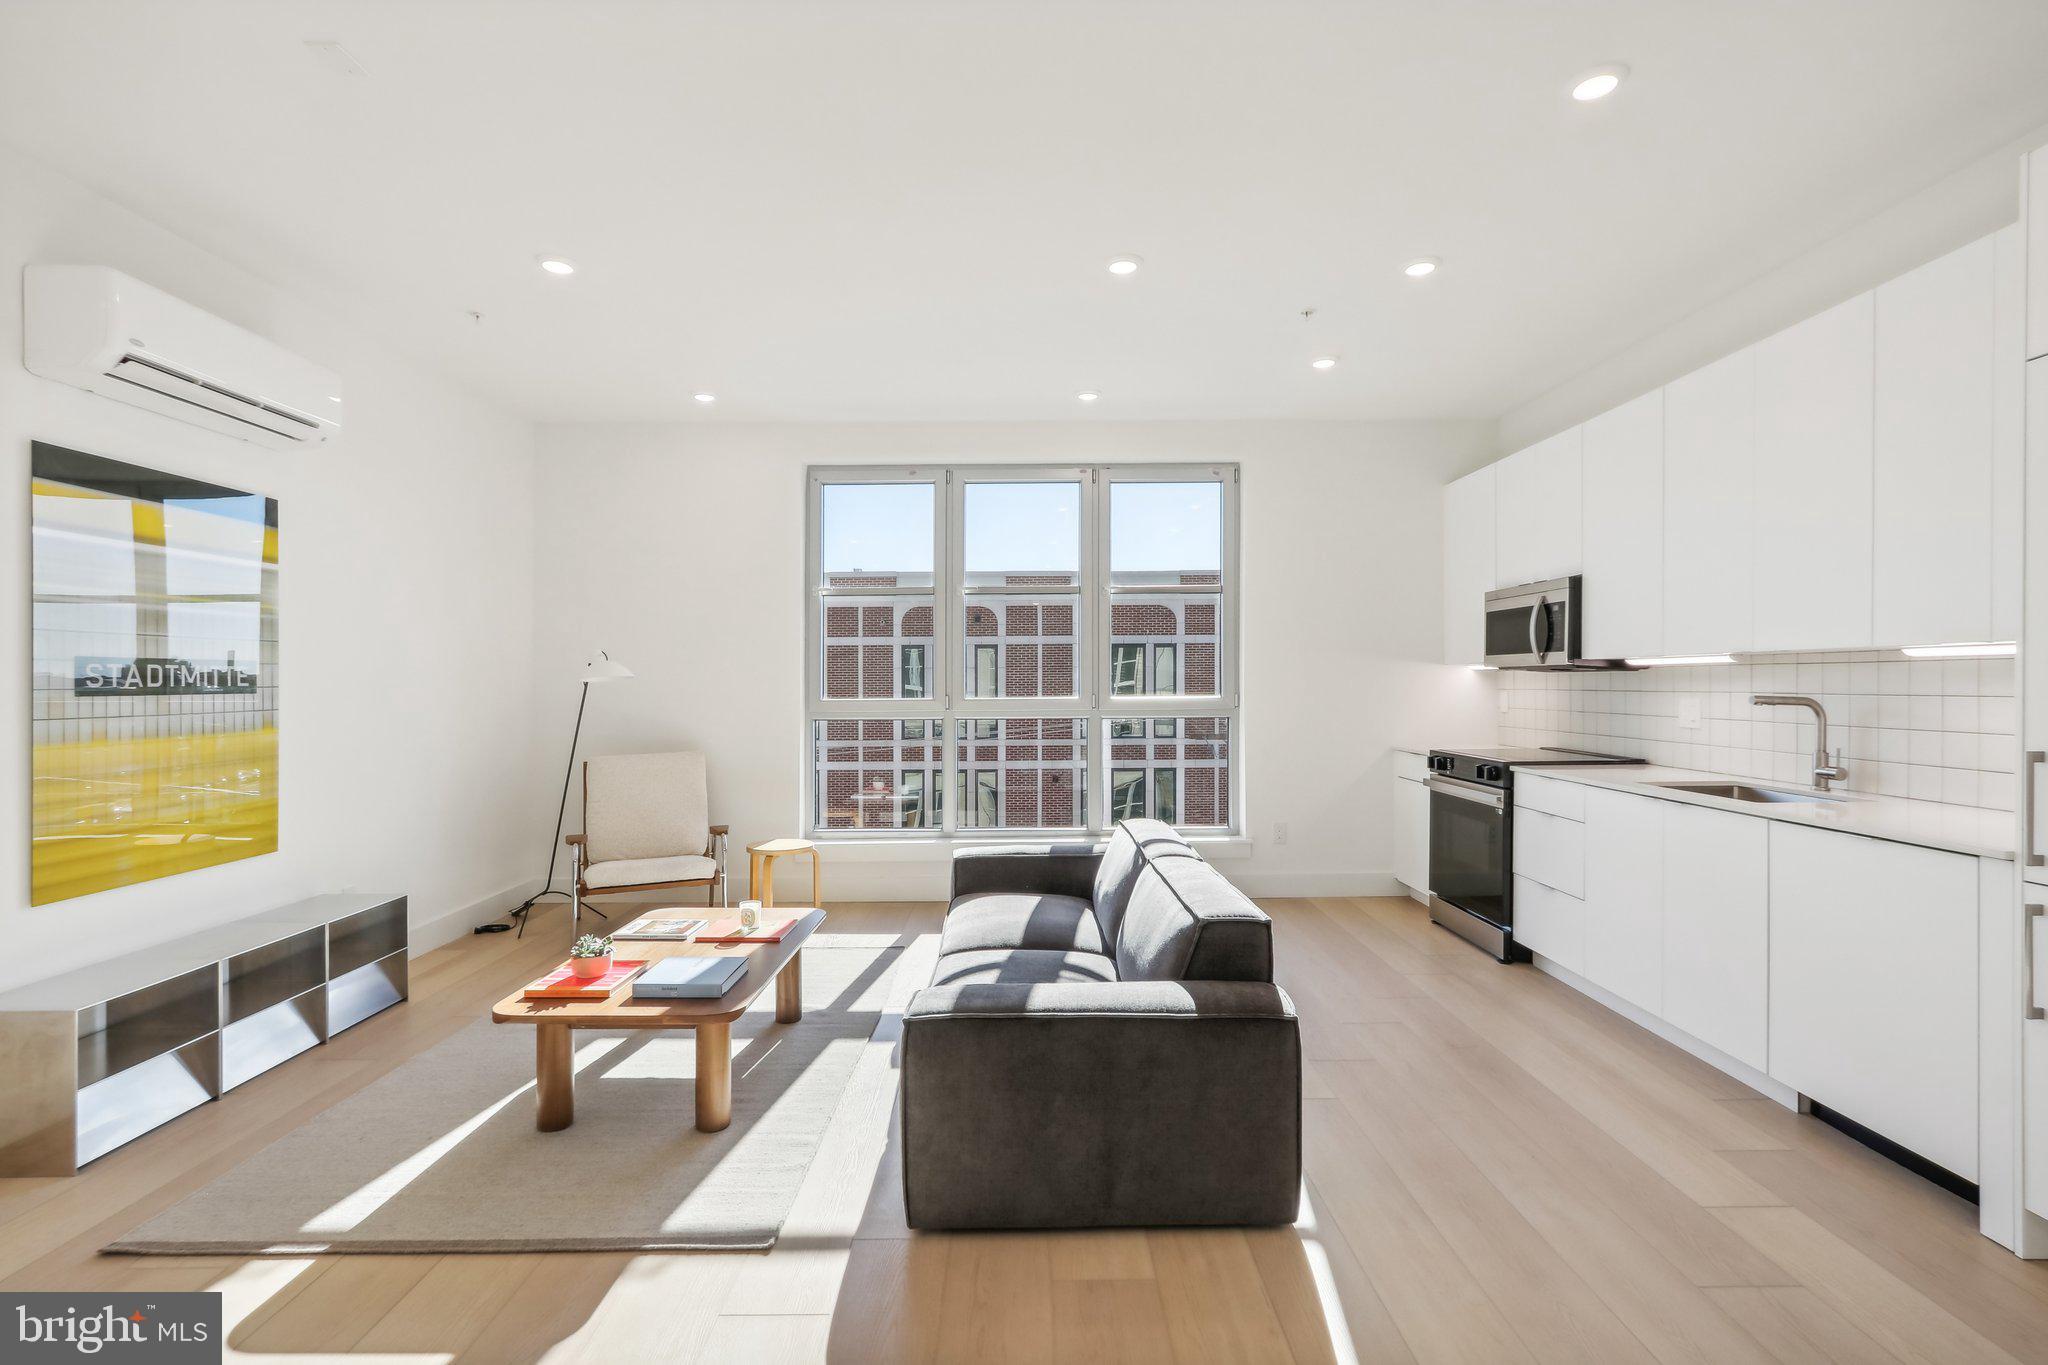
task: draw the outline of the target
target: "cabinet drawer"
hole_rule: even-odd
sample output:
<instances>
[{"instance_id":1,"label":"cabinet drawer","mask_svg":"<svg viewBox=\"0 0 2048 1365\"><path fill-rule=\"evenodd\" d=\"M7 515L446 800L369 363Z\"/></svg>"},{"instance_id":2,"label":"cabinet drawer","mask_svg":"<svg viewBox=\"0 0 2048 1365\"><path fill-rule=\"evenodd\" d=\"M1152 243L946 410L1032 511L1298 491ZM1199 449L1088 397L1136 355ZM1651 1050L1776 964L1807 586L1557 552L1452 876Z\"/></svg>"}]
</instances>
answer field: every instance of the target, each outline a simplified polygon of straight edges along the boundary
<instances>
[{"instance_id":1,"label":"cabinet drawer","mask_svg":"<svg viewBox=\"0 0 2048 1365\"><path fill-rule=\"evenodd\" d=\"M1584 897L1584 834L1583 825L1532 809L1518 807L1513 825L1513 873L1574 897Z\"/></svg>"},{"instance_id":2,"label":"cabinet drawer","mask_svg":"<svg viewBox=\"0 0 2048 1365\"><path fill-rule=\"evenodd\" d=\"M1584 818L1585 789L1582 785L1518 772L1514 775L1514 798L1517 809L1531 809L1574 822L1582 822Z\"/></svg>"},{"instance_id":3,"label":"cabinet drawer","mask_svg":"<svg viewBox=\"0 0 2048 1365\"><path fill-rule=\"evenodd\" d=\"M1393 753L1393 774L1396 778L1415 781L1427 780L1428 774L1427 761L1424 755L1396 749Z\"/></svg>"},{"instance_id":4,"label":"cabinet drawer","mask_svg":"<svg viewBox=\"0 0 2048 1365\"><path fill-rule=\"evenodd\" d=\"M1582 973L1585 943L1585 913L1582 901L1522 876L1514 878L1513 937L1519 944L1575 973Z\"/></svg>"}]
</instances>

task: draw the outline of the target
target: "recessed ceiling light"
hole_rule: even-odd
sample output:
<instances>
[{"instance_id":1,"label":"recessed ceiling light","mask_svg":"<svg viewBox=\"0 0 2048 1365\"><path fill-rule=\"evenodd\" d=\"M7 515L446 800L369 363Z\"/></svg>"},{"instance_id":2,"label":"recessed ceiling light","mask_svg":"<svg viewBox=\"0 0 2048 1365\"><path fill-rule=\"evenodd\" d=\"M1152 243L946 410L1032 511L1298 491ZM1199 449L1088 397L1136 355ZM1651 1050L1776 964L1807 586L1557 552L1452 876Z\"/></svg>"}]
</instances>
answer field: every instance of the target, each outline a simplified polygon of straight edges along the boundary
<instances>
[{"instance_id":1,"label":"recessed ceiling light","mask_svg":"<svg viewBox=\"0 0 2048 1365\"><path fill-rule=\"evenodd\" d=\"M1412 279L1423 279L1435 273L1441 263L1437 257L1421 257L1410 261L1403 268L1403 274Z\"/></svg>"},{"instance_id":2,"label":"recessed ceiling light","mask_svg":"<svg viewBox=\"0 0 2048 1365\"><path fill-rule=\"evenodd\" d=\"M701 391L693 394L694 400L700 404L713 404L716 400L716 395L707 391Z\"/></svg>"},{"instance_id":3,"label":"recessed ceiling light","mask_svg":"<svg viewBox=\"0 0 2048 1365\"><path fill-rule=\"evenodd\" d=\"M1097 391L1083 391L1077 394L1078 401L1085 403L1094 403L1099 399L1100 395Z\"/></svg>"},{"instance_id":4,"label":"recessed ceiling light","mask_svg":"<svg viewBox=\"0 0 2048 1365\"><path fill-rule=\"evenodd\" d=\"M1339 362L1339 358L1332 355L1323 355L1313 358L1310 363L1312 368L1321 371L1327 371L1334 368Z\"/></svg>"},{"instance_id":5,"label":"recessed ceiling light","mask_svg":"<svg viewBox=\"0 0 2048 1365\"><path fill-rule=\"evenodd\" d=\"M1140 258L1134 255L1125 255L1114 258L1108 262L1107 268L1110 273L1117 276L1128 276L1136 272L1142 263Z\"/></svg>"},{"instance_id":6,"label":"recessed ceiling light","mask_svg":"<svg viewBox=\"0 0 2048 1365\"><path fill-rule=\"evenodd\" d=\"M540 268L551 274L559 276L567 276L575 273L576 268L574 264L566 259L555 256L542 256L537 259Z\"/></svg>"},{"instance_id":7,"label":"recessed ceiling light","mask_svg":"<svg viewBox=\"0 0 2048 1365\"><path fill-rule=\"evenodd\" d=\"M1617 64L1612 64L1593 69L1581 75L1574 84L1571 91L1572 99L1581 102L1590 102L1602 99L1612 94L1628 73L1628 67Z\"/></svg>"}]
</instances>

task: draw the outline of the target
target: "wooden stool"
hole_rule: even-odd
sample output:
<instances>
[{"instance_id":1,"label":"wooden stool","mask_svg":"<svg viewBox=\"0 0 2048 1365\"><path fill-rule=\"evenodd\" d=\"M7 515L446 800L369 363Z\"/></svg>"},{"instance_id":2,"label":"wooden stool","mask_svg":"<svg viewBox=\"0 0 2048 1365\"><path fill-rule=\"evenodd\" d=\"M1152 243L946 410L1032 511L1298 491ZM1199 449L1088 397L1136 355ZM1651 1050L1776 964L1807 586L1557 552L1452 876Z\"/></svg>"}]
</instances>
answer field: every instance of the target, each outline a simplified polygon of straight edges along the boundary
<instances>
[{"instance_id":1,"label":"wooden stool","mask_svg":"<svg viewBox=\"0 0 2048 1365\"><path fill-rule=\"evenodd\" d=\"M802 854L809 854L812 870L812 895L810 903L813 907L821 905L818 853L813 841L797 838L778 838L749 845L749 899L759 899L765 908L775 906L773 862L778 858Z\"/></svg>"}]
</instances>

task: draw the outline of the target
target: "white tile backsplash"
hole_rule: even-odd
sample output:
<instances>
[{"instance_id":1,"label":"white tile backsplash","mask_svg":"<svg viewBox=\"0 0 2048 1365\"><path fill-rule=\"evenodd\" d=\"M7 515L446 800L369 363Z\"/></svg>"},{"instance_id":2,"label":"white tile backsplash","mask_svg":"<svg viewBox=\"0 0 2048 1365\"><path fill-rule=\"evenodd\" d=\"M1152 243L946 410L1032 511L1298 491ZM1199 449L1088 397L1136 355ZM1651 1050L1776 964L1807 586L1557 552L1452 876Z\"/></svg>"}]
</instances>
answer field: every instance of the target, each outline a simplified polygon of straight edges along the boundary
<instances>
[{"instance_id":1,"label":"white tile backsplash","mask_svg":"<svg viewBox=\"0 0 2048 1365\"><path fill-rule=\"evenodd\" d=\"M1815 727L1804 710L1752 707L1753 693L1780 692L1811 696L1827 709L1831 746L1846 754L1849 790L2008 810L2015 796L2015 670L2013 659L1908 660L1894 650L1839 653L1756 655L1735 664L1592 673L1504 672L1498 676L1505 704L1500 739L1510 745L1558 745L1627 754L1663 764L1800 785L1810 781ZM1681 728L1685 700L1698 702L1698 727Z\"/></svg>"}]
</instances>

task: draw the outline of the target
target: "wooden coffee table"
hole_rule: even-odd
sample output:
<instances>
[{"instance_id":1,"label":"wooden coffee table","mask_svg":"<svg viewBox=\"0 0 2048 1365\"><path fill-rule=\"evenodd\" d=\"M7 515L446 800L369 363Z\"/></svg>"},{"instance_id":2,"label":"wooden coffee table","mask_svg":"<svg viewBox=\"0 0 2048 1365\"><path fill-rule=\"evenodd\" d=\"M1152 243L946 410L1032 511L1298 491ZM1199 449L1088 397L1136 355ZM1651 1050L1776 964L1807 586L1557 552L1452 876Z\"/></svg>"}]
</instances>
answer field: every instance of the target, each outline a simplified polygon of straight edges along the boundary
<instances>
[{"instance_id":1,"label":"wooden coffee table","mask_svg":"<svg viewBox=\"0 0 2048 1365\"><path fill-rule=\"evenodd\" d=\"M783 907L802 916L780 942L754 945L717 945L634 943L619 946L619 956L653 961L668 956L748 956L747 968L725 994L715 999L658 1001L633 999L630 981L603 1001L528 1001L517 991L492 1008L493 1022L534 1025L536 1029L537 1129L554 1132L572 1125L574 1114L573 1053L571 1035L574 1030L693 1029L696 1036L695 1112L697 1130L714 1133L728 1127L731 1117L731 1025L773 981L776 986L776 1019L789 1024L801 1019L801 947L827 916L825 910Z\"/></svg>"}]
</instances>

